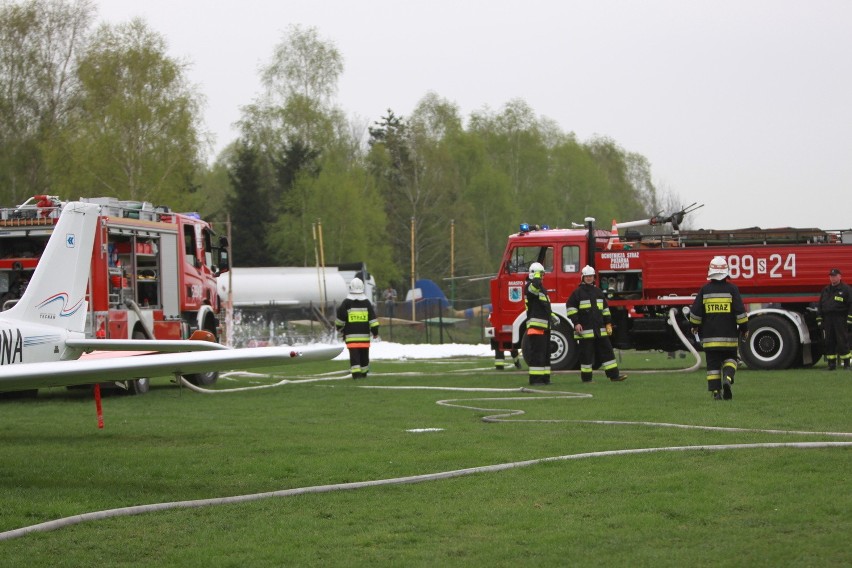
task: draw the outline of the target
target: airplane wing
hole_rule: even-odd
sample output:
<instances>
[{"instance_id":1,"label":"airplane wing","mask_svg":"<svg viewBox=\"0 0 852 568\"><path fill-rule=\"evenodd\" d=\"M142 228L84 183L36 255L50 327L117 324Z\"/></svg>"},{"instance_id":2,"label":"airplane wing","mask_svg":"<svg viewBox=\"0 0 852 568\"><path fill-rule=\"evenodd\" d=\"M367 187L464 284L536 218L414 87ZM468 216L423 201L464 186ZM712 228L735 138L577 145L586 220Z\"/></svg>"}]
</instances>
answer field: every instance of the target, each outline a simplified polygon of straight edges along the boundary
<instances>
[{"instance_id":1,"label":"airplane wing","mask_svg":"<svg viewBox=\"0 0 852 568\"><path fill-rule=\"evenodd\" d=\"M95 383L150 377L199 373L220 370L271 367L308 361L331 360L343 351L343 345L292 347L285 346L213 350L181 353L159 353L133 357L108 359L97 358L36 363L28 363L0 366L0 392Z\"/></svg>"},{"instance_id":2,"label":"airplane wing","mask_svg":"<svg viewBox=\"0 0 852 568\"><path fill-rule=\"evenodd\" d=\"M124 339L67 339L65 343L67 347L81 350L86 352L99 351L131 351L160 352L176 352L218 350L228 350L228 347L215 342L198 340L154 340L144 339L140 340Z\"/></svg>"}]
</instances>

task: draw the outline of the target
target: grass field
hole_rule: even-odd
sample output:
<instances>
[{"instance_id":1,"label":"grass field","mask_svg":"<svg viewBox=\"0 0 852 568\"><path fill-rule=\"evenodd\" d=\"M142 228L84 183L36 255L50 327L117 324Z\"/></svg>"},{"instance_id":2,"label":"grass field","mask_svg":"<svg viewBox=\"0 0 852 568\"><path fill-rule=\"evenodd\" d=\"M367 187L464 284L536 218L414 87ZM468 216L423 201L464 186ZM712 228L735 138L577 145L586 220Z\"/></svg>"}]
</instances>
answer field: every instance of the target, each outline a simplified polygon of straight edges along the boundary
<instances>
[{"instance_id":1,"label":"grass field","mask_svg":"<svg viewBox=\"0 0 852 568\"><path fill-rule=\"evenodd\" d=\"M31 400L3 401L0 513L0 566L850 566L852 447L835 445L852 442L852 373L829 373L820 368L777 372L739 371L732 401L711 401L702 372L670 371L690 362L658 354L624 354L622 368L631 374L627 382L581 384L577 373L559 373L538 392L520 392L528 384L525 372L496 372L484 358L420 361L378 361L366 382L342 378L346 362L321 362L286 368L290 383L272 389L207 395L176 387L166 379L154 379L151 392L140 397L108 396L103 400L106 428L98 430L90 393L56 389ZM226 377L216 390L277 383L286 375ZM192 501L269 494L215 505ZM53 530L29 532L28 527L57 520ZM140 507L139 514L120 514L125 507ZM162 509L148 512L141 507L156 504Z\"/></svg>"}]
</instances>

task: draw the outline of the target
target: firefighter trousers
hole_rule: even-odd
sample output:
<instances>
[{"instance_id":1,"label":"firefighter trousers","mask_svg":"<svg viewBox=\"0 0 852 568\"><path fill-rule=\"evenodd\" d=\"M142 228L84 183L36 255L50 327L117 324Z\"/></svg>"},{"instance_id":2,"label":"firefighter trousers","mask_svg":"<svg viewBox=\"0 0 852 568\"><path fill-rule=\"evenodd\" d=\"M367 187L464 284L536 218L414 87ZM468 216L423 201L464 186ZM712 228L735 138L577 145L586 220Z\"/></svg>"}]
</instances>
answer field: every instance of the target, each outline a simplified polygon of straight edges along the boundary
<instances>
[{"instance_id":1,"label":"firefighter trousers","mask_svg":"<svg viewBox=\"0 0 852 568\"><path fill-rule=\"evenodd\" d=\"M825 313L824 318L823 325L825 333L825 355L829 368L835 368L839 358L843 365L848 365L850 360L850 355L848 331L847 316L845 313Z\"/></svg>"},{"instance_id":2,"label":"firefighter trousers","mask_svg":"<svg viewBox=\"0 0 852 568\"><path fill-rule=\"evenodd\" d=\"M527 335L525 357L528 363L529 369L529 383L533 385L538 384L550 384L550 352L549 354L550 341L549 332L542 332L539 330L528 330Z\"/></svg>"},{"instance_id":3,"label":"firefighter trousers","mask_svg":"<svg viewBox=\"0 0 852 568\"><path fill-rule=\"evenodd\" d=\"M737 368L737 349L716 349L712 348L705 351L707 370L707 381L708 391L713 392L721 391L723 378L728 378L732 385Z\"/></svg>"},{"instance_id":4,"label":"firefighter trousers","mask_svg":"<svg viewBox=\"0 0 852 568\"><path fill-rule=\"evenodd\" d=\"M354 379L365 378L369 370L369 348L359 348L349 348L350 367L350 371Z\"/></svg>"},{"instance_id":5,"label":"firefighter trousers","mask_svg":"<svg viewBox=\"0 0 852 568\"><path fill-rule=\"evenodd\" d=\"M578 343L581 378L582 382L588 382L592 380L593 370L595 360L600 361L601 367L604 371L607 377L613 380L619 378L619 371L612 346L608 336L601 336L591 338L579 339Z\"/></svg>"}]
</instances>

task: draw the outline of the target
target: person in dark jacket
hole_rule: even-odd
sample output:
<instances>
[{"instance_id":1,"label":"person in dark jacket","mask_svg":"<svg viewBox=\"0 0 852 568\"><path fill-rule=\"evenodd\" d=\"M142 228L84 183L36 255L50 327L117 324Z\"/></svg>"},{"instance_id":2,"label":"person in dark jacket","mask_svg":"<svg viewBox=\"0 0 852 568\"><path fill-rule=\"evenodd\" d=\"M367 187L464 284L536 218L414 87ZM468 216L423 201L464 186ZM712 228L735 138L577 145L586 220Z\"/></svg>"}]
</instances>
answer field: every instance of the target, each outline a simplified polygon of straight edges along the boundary
<instances>
[{"instance_id":1,"label":"person in dark jacket","mask_svg":"<svg viewBox=\"0 0 852 568\"><path fill-rule=\"evenodd\" d=\"M625 380L628 376L620 373L609 337L612 333L611 315L604 292L594 284L595 276L594 268L587 265L581 270L581 284L572 293L566 303L566 314L574 326L574 338L579 342L579 357L582 382L592 382L595 357L601 362L601 367L609 379L616 382Z\"/></svg>"},{"instance_id":2,"label":"person in dark jacket","mask_svg":"<svg viewBox=\"0 0 852 568\"><path fill-rule=\"evenodd\" d=\"M722 256L716 256L711 260L708 270L708 283L702 287L690 309L689 320L693 327L693 333L700 334L702 345L705 352L707 385L715 400L732 400L732 387L738 363L738 337L746 338L748 334L748 317L738 287L727 280L729 276L727 260Z\"/></svg>"},{"instance_id":3,"label":"person in dark jacket","mask_svg":"<svg viewBox=\"0 0 852 568\"><path fill-rule=\"evenodd\" d=\"M550 326L556 317L552 312L549 298L542 282L544 271L543 264L534 261L529 268L529 273L525 287L525 304L527 312L525 357L529 367L529 385L545 385L550 384Z\"/></svg>"},{"instance_id":4,"label":"person in dark jacket","mask_svg":"<svg viewBox=\"0 0 852 568\"><path fill-rule=\"evenodd\" d=\"M818 312L817 321L825 336L825 354L829 371L835 370L839 358L845 370L850 370L850 354L848 332L848 327L852 322L852 289L842 281L841 271L835 267L829 271L830 284L822 290L817 308Z\"/></svg>"},{"instance_id":5,"label":"person in dark jacket","mask_svg":"<svg viewBox=\"0 0 852 568\"><path fill-rule=\"evenodd\" d=\"M335 324L337 329L343 334L344 340L350 356L350 369L353 379L366 378L369 371L369 351L372 338L379 340L379 323L373 305L364 293L364 284L362 280L356 277L349 284L349 293L337 310Z\"/></svg>"}]
</instances>

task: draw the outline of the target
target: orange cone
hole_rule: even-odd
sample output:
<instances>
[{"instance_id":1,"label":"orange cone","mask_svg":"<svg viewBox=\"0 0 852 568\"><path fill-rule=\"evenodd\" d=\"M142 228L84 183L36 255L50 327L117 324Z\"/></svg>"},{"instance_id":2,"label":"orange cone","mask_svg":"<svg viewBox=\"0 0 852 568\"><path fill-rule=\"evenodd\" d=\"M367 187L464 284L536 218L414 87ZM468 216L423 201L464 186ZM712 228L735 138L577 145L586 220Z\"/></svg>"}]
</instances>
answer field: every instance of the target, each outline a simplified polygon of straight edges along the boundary
<instances>
[{"instance_id":1,"label":"orange cone","mask_svg":"<svg viewBox=\"0 0 852 568\"><path fill-rule=\"evenodd\" d=\"M620 244L621 245L618 233L617 222L613 218L611 232L611 236L607 244L607 250L611 250L613 248L620 248Z\"/></svg>"}]
</instances>

